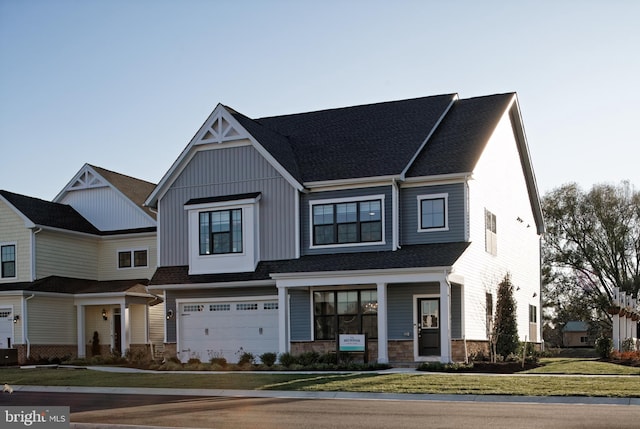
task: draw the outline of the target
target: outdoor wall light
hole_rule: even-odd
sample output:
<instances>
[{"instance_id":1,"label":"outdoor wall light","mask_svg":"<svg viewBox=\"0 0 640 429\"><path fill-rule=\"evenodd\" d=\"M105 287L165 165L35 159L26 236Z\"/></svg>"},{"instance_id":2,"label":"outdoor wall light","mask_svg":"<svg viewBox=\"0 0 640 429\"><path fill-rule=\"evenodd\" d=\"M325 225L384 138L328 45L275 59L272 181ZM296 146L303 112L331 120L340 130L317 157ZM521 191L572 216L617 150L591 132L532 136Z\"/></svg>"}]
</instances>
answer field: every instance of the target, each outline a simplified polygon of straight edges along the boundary
<instances>
[{"instance_id":1,"label":"outdoor wall light","mask_svg":"<svg viewBox=\"0 0 640 429\"><path fill-rule=\"evenodd\" d=\"M103 320L105 320L106 322L107 318L107 313L105 309L103 307L102 312L102 316Z\"/></svg>"},{"instance_id":2,"label":"outdoor wall light","mask_svg":"<svg viewBox=\"0 0 640 429\"><path fill-rule=\"evenodd\" d=\"M167 320L172 319L174 314L174 313L172 309L170 309L167 311L166 318Z\"/></svg>"},{"instance_id":3,"label":"outdoor wall light","mask_svg":"<svg viewBox=\"0 0 640 429\"><path fill-rule=\"evenodd\" d=\"M20 320L20 315L15 315L13 319L13 323L15 324L16 323Z\"/></svg>"},{"instance_id":4,"label":"outdoor wall light","mask_svg":"<svg viewBox=\"0 0 640 429\"><path fill-rule=\"evenodd\" d=\"M536 297L537 295L537 294L535 291L533 294L534 299Z\"/></svg>"}]
</instances>

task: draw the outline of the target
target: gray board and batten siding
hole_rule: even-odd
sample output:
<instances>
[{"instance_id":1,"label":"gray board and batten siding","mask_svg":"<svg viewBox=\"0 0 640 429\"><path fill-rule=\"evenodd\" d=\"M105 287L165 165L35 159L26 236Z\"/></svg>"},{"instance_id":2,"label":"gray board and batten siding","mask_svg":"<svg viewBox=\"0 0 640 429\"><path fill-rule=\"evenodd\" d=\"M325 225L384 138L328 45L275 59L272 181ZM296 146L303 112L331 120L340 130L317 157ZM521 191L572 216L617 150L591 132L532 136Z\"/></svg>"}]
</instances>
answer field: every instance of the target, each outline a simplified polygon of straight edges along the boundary
<instances>
[{"instance_id":1,"label":"gray board and batten siding","mask_svg":"<svg viewBox=\"0 0 640 429\"><path fill-rule=\"evenodd\" d=\"M379 187L363 188L303 194L301 198L301 209L300 207L301 220L302 254L305 255L375 251L388 251L392 249L392 190L391 186L383 186ZM341 246L329 245L316 248L311 248L310 203L319 200L327 200L357 198L384 195L384 244L360 245L351 245Z\"/></svg>"},{"instance_id":2,"label":"gray board and batten siding","mask_svg":"<svg viewBox=\"0 0 640 429\"><path fill-rule=\"evenodd\" d=\"M388 309L387 314L388 336L389 340L405 340L413 338L414 326L414 308L417 304L413 295L439 295L441 286L437 283L411 283L399 284L387 284ZM313 312L312 292L307 290L297 290L293 289L289 291L290 301L291 341L311 341L313 336L312 329ZM462 287L452 283L451 290L451 332L452 338L460 338L462 334ZM375 289L374 284L371 289Z\"/></svg>"},{"instance_id":3,"label":"gray board and batten siding","mask_svg":"<svg viewBox=\"0 0 640 429\"><path fill-rule=\"evenodd\" d=\"M465 183L455 183L453 184L404 188L400 189L401 245L425 244L455 242L465 242ZM418 201L419 196L437 195L445 193L448 197L448 205L446 209L448 220L448 231L432 231L418 232L420 219L420 213Z\"/></svg>"},{"instance_id":4,"label":"gray board and batten siding","mask_svg":"<svg viewBox=\"0 0 640 429\"><path fill-rule=\"evenodd\" d=\"M192 199L204 198L260 192L262 197L259 202L260 220L260 260L277 260L295 258L295 218L296 190L251 146L236 147L202 151L198 152L179 175L159 202L162 213L159 226L161 239L160 266L175 266L188 265L188 215L184 208L185 203Z\"/></svg>"}]
</instances>

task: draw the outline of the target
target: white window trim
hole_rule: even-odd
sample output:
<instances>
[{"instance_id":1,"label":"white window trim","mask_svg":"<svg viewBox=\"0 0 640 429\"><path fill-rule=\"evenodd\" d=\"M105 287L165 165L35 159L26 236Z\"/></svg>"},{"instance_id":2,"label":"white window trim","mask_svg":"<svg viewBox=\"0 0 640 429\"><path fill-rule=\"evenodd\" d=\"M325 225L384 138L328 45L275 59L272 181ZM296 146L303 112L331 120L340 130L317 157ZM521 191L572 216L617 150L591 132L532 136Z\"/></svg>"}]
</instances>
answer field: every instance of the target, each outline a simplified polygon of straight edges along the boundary
<instances>
[{"instance_id":1,"label":"white window trim","mask_svg":"<svg viewBox=\"0 0 640 429\"><path fill-rule=\"evenodd\" d=\"M385 194L380 194L378 195L371 195L355 197L349 197L330 199L321 199L309 201L309 249L342 248L358 247L375 245L376 246L386 244L385 222ZM315 245L313 243L313 208L315 205L332 204L336 204L350 202L372 201L375 200L381 200L381 231L382 241L370 242L347 243L337 244Z\"/></svg>"},{"instance_id":2,"label":"white window trim","mask_svg":"<svg viewBox=\"0 0 640 429\"><path fill-rule=\"evenodd\" d=\"M0 247L5 246L14 246L15 254L15 259L14 261L15 267L14 266L15 276L12 277L0 277L0 282L13 281L15 281L18 277L18 246L17 242L0 242ZM1 272L0 271L0 276L1 276ZM0 262L1 264L1 259Z\"/></svg>"},{"instance_id":3,"label":"white window trim","mask_svg":"<svg viewBox=\"0 0 640 429\"><path fill-rule=\"evenodd\" d=\"M417 210L418 216L417 220L418 226L417 231L418 233L431 232L435 232L448 231L449 229L448 217L449 213L448 197L448 193L440 193L438 194L426 194L417 196ZM444 199L444 208L445 212L444 221L444 227L430 228L422 228L422 201L427 200L434 200L437 199Z\"/></svg>"},{"instance_id":4,"label":"white window trim","mask_svg":"<svg viewBox=\"0 0 640 429\"><path fill-rule=\"evenodd\" d=\"M116 250L116 265L118 270L145 269L149 267L149 247L137 247L135 248L124 248ZM134 251L147 251L146 265L142 266L135 266ZM131 267L120 267L119 260L119 253L129 252L131 255Z\"/></svg>"},{"instance_id":5,"label":"white window trim","mask_svg":"<svg viewBox=\"0 0 640 429\"><path fill-rule=\"evenodd\" d=\"M261 196L251 198L205 203L184 206L184 210L188 213L188 222L189 274L207 274L250 271L255 268L259 260L259 203ZM222 210L231 210L240 208L242 212L242 252L200 255L199 226L199 213Z\"/></svg>"}]
</instances>

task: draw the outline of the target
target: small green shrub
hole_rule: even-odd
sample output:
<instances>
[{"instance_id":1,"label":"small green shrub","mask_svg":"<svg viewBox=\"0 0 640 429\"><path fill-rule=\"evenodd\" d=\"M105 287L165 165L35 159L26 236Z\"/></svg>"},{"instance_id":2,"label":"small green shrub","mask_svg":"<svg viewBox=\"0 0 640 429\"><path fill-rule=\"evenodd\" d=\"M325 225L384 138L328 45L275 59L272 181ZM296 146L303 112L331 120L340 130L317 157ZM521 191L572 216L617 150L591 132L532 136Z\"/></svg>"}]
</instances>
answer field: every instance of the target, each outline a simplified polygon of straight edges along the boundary
<instances>
[{"instance_id":1,"label":"small green shrub","mask_svg":"<svg viewBox=\"0 0 640 429\"><path fill-rule=\"evenodd\" d=\"M624 352L630 352L635 351L635 343L633 339L631 338L627 338L622 342L621 347L621 351Z\"/></svg>"},{"instance_id":2,"label":"small green shrub","mask_svg":"<svg viewBox=\"0 0 640 429\"><path fill-rule=\"evenodd\" d=\"M209 362L213 366L218 366L222 368L226 367L227 365L227 360L223 357L212 357Z\"/></svg>"},{"instance_id":3,"label":"small green shrub","mask_svg":"<svg viewBox=\"0 0 640 429\"><path fill-rule=\"evenodd\" d=\"M600 357L604 359L608 359L611 355L613 347L613 341L611 338L604 336L600 336L595 343L595 347L596 351Z\"/></svg>"},{"instance_id":4,"label":"small green shrub","mask_svg":"<svg viewBox=\"0 0 640 429\"><path fill-rule=\"evenodd\" d=\"M267 366L270 367L274 365L277 359L277 354L275 353L268 352L260 355L259 357L262 363Z\"/></svg>"},{"instance_id":5,"label":"small green shrub","mask_svg":"<svg viewBox=\"0 0 640 429\"><path fill-rule=\"evenodd\" d=\"M255 361L255 357L253 353L247 352L240 349L240 355L238 361L238 365L243 366L241 365L253 364Z\"/></svg>"},{"instance_id":6,"label":"small green shrub","mask_svg":"<svg viewBox=\"0 0 640 429\"><path fill-rule=\"evenodd\" d=\"M289 368L294 364L296 363L296 359L291 353L287 352L279 354L279 361L281 365L287 368Z\"/></svg>"}]
</instances>

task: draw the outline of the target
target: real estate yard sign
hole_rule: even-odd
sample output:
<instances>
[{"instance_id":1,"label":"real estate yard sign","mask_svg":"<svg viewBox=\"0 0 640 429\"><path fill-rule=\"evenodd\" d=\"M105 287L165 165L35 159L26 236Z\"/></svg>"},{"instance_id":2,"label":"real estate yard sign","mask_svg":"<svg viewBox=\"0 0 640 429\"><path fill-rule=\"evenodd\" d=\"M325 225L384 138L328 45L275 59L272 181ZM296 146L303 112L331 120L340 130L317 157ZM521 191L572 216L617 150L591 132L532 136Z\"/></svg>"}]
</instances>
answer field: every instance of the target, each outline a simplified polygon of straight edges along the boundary
<instances>
[{"instance_id":1,"label":"real estate yard sign","mask_svg":"<svg viewBox=\"0 0 640 429\"><path fill-rule=\"evenodd\" d=\"M340 353L346 352L349 353L364 353L364 363L368 363L367 339L365 334L339 334L337 344L337 348L338 358L339 360Z\"/></svg>"}]
</instances>

